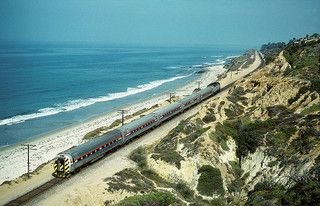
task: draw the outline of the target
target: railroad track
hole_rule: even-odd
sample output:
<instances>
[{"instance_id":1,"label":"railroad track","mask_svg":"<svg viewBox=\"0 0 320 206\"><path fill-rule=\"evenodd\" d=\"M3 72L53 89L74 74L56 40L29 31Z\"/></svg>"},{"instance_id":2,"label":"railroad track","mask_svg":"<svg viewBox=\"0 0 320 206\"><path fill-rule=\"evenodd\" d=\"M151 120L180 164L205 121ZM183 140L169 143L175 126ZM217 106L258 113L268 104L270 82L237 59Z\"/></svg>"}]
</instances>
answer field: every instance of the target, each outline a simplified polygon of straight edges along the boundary
<instances>
[{"instance_id":1,"label":"railroad track","mask_svg":"<svg viewBox=\"0 0 320 206\"><path fill-rule=\"evenodd\" d=\"M4 205L7 206L19 206L25 204L32 199L37 196L41 194L54 186L55 186L70 178L71 176L67 178L55 178L30 191L23 195L13 200L6 204ZM220 92L222 92L229 89L235 82L235 81L221 88ZM258 54L261 60L261 62L259 66L256 68L258 69L264 66L265 64L264 60L260 54L259 52ZM119 149L118 147L117 149L113 149L110 151L105 154L107 155ZM249 73L242 77L244 78L250 75L252 72ZM86 167L82 169L82 172L87 169L86 168ZM139 138L137 138L132 141L134 141ZM100 159L96 161L99 161L103 158ZM120 149L122 147L121 145ZM90 165L89 163L88 167Z\"/></svg>"},{"instance_id":2,"label":"railroad track","mask_svg":"<svg viewBox=\"0 0 320 206\"><path fill-rule=\"evenodd\" d=\"M67 179L59 178L55 178L51 180L34 189L23 195L13 200L6 204L4 205L7 206L20 206L28 202L28 201L41 194L52 187L59 184Z\"/></svg>"}]
</instances>

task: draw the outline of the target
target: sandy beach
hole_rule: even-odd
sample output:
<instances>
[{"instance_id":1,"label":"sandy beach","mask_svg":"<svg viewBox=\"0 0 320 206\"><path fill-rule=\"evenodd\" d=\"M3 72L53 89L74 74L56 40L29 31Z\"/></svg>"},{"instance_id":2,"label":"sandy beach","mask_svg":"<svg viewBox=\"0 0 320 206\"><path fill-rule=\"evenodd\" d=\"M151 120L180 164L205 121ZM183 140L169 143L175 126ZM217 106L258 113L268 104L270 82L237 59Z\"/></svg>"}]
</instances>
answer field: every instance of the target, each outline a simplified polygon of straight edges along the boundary
<instances>
[{"instance_id":1,"label":"sandy beach","mask_svg":"<svg viewBox=\"0 0 320 206\"><path fill-rule=\"evenodd\" d=\"M56 154L67 149L72 146L79 144L86 133L100 127L109 125L115 120L119 118L119 114L115 112L63 130L45 137L34 140L30 143L37 145L36 150L31 154L32 162L31 169L33 170L45 162L50 162L39 169L29 178L24 176L20 177L26 170L26 152L19 147L7 148L0 152L0 156L3 163L0 168L1 182L12 179L16 179L8 184L4 184L0 186L0 204L4 204L14 198L19 196L51 179L52 167L50 160L54 158ZM64 183L48 191L40 197L30 202L30 205L56 205L56 200L64 200L58 205L75 205L84 204L93 205L103 203L107 195L102 195L104 192L104 184L103 179L111 176L122 169L135 166L134 163L127 158L128 154L140 145L149 145L159 140L163 137L181 121L196 113L202 105L200 104L174 119L168 123L152 131L136 141L113 153L102 160L91 166L84 171L77 174L77 178L71 178ZM223 87L245 76L257 68L261 63L261 59L256 51L254 64L245 69L240 68L237 72L228 72L224 78L220 80L221 86ZM197 81L201 81L201 86L203 87L215 80L218 75L224 72L223 65L207 67L207 72L200 75ZM168 99L168 95L163 95L139 103L126 108L130 110L130 114L134 113L144 108L150 108L156 104L162 104ZM192 92L198 86L196 80L194 82L185 86L177 91L176 95L182 96ZM227 93L227 89L214 97L224 97ZM98 193L101 195L89 197L85 194L91 194L91 192ZM77 181L80 177L81 181Z\"/></svg>"}]
</instances>

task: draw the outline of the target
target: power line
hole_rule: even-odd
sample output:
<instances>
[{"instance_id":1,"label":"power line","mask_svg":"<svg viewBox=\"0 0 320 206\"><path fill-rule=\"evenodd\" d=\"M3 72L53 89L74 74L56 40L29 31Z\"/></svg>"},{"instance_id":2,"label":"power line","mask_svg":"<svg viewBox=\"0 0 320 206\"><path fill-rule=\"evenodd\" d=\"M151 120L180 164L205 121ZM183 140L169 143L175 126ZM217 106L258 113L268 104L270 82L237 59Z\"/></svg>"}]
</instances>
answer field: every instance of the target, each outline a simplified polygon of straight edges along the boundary
<instances>
[{"instance_id":1,"label":"power line","mask_svg":"<svg viewBox=\"0 0 320 206\"><path fill-rule=\"evenodd\" d=\"M37 150L33 148L37 145L29 144L22 144L21 146L27 147L25 148L21 148L23 149L27 149L27 164L28 172L27 174L29 178L30 176L30 150Z\"/></svg>"},{"instance_id":2,"label":"power line","mask_svg":"<svg viewBox=\"0 0 320 206\"><path fill-rule=\"evenodd\" d=\"M120 112L121 112L122 118L121 117L122 123L122 127L124 124L124 114L129 110L122 109L117 111Z\"/></svg>"},{"instance_id":3,"label":"power line","mask_svg":"<svg viewBox=\"0 0 320 206\"><path fill-rule=\"evenodd\" d=\"M198 89L200 89L200 86L202 82L201 81L197 81L198 85Z\"/></svg>"},{"instance_id":4,"label":"power line","mask_svg":"<svg viewBox=\"0 0 320 206\"><path fill-rule=\"evenodd\" d=\"M169 95L170 95L169 99L170 105L172 102L172 97L174 97L175 92L170 92Z\"/></svg>"}]
</instances>

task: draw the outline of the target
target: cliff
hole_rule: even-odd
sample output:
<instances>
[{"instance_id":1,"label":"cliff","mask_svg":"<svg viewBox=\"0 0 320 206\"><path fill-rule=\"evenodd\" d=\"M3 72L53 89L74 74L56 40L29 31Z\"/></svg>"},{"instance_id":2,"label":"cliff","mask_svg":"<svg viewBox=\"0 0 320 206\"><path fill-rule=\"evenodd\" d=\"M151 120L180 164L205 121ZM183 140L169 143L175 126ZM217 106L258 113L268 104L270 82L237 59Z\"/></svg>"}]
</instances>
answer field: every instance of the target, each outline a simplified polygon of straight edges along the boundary
<instances>
[{"instance_id":1,"label":"cliff","mask_svg":"<svg viewBox=\"0 0 320 206\"><path fill-rule=\"evenodd\" d=\"M134 196L121 201L118 205L129 205L134 201L146 205L221 205L319 205L320 199L320 98L319 93L320 71L319 67L320 53L320 46L319 39L302 45L281 44L284 49L277 53L270 63L256 71L247 77L236 82L226 95L206 101L196 115L182 122L164 138L152 147L138 149L129 157L138 164L136 169L125 169L106 181L109 201L105 205L111 205L121 200L117 196L125 197Z\"/></svg>"}]
</instances>

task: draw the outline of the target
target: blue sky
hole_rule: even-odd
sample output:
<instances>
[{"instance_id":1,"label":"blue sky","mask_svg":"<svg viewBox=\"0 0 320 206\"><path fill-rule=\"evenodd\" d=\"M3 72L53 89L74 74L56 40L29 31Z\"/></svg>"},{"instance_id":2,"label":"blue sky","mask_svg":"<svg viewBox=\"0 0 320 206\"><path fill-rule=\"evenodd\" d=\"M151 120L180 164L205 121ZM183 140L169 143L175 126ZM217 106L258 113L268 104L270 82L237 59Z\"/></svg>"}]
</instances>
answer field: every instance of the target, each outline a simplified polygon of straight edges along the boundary
<instances>
[{"instance_id":1,"label":"blue sky","mask_svg":"<svg viewBox=\"0 0 320 206\"><path fill-rule=\"evenodd\" d=\"M286 41L294 37L299 37L309 33L320 32L320 0L259 0L235 1L224 0L218 1L208 0L75 0L0 0L0 41L5 42L71 42L144 45L212 45L223 44L256 46L271 41Z\"/></svg>"}]
</instances>

